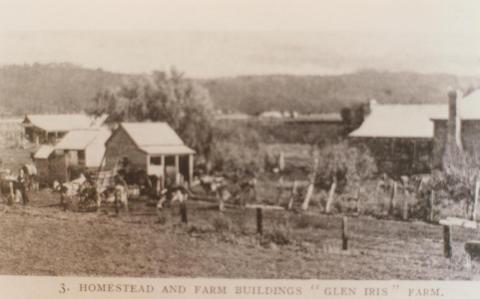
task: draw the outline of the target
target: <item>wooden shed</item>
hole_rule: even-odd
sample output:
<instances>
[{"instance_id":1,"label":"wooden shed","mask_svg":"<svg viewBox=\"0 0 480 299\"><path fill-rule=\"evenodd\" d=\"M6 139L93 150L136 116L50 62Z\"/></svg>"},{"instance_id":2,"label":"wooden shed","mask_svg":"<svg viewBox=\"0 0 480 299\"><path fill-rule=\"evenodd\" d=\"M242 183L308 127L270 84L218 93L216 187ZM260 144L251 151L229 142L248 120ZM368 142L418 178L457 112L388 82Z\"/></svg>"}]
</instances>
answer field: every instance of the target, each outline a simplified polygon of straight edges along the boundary
<instances>
[{"instance_id":1,"label":"wooden shed","mask_svg":"<svg viewBox=\"0 0 480 299\"><path fill-rule=\"evenodd\" d=\"M38 149L33 155L33 161L37 169L38 180L40 184L45 185L49 184L49 179L50 171L49 166L50 160L53 156L54 152L54 147L49 145L41 145Z\"/></svg>"},{"instance_id":2,"label":"wooden shed","mask_svg":"<svg viewBox=\"0 0 480 299\"><path fill-rule=\"evenodd\" d=\"M62 155L65 157L67 166L78 166L88 168L96 168L100 167L105 151L105 143L111 135L110 129L102 127L100 128L96 128L70 131L63 137L55 147L55 151L57 155Z\"/></svg>"},{"instance_id":3,"label":"wooden shed","mask_svg":"<svg viewBox=\"0 0 480 299\"><path fill-rule=\"evenodd\" d=\"M195 151L188 147L183 142L173 129L167 123L161 122L149 122L144 123L121 123L106 142L105 160L104 169L111 170L120 168L127 164L131 167L144 170L150 176L157 176L164 187L167 183L191 183L193 174L193 158Z\"/></svg>"}]
</instances>

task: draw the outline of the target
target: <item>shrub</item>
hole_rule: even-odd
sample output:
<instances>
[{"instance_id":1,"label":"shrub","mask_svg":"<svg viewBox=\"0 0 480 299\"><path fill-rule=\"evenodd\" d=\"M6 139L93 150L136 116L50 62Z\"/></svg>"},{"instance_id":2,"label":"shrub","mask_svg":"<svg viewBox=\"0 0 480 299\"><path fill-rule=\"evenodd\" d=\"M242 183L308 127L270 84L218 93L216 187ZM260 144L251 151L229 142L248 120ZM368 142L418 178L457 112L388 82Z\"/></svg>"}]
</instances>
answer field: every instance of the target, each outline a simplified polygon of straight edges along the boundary
<instances>
[{"instance_id":1,"label":"shrub","mask_svg":"<svg viewBox=\"0 0 480 299\"><path fill-rule=\"evenodd\" d=\"M213 226L216 232L223 232L230 231L232 228L232 223L230 219L226 217L222 216L220 216L213 219Z\"/></svg>"},{"instance_id":2,"label":"shrub","mask_svg":"<svg viewBox=\"0 0 480 299\"><path fill-rule=\"evenodd\" d=\"M291 242L290 231L285 227L279 227L281 228L276 228L271 232L267 233L262 237L265 241L274 243L274 244L282 246L283 245L287 245Z\"/></svg>"},{"instance_id":3,"label":"shrub","mask_svg":"<svg viewBox=\"0 0 480 299\"><path fill-rule=\"evenodd\" d=\"M255 130L238 124L222 124L222 126L217 125L214 132L215 138L210 156L213 170L232 176L237 174L254 173L264 170L266 151L260 145L261 139Z\"/></svg>"},{"instance_id":4,"label":"shrub","mask_svg":"<svg viewBox=\"0 0 480 299\"><path fill-rule=\"evenodd\" d=\"M355 147L351 146L346 142L331 145L324 148L320 151L319 158L318 172L315 181L316 186L324 190L329 190L335 180L337 184L336 192L341 192L348 188L359 188L364 181L373 177L377 170L375 159L371 155L366 147Z\"/></svg>"}]
</instances>

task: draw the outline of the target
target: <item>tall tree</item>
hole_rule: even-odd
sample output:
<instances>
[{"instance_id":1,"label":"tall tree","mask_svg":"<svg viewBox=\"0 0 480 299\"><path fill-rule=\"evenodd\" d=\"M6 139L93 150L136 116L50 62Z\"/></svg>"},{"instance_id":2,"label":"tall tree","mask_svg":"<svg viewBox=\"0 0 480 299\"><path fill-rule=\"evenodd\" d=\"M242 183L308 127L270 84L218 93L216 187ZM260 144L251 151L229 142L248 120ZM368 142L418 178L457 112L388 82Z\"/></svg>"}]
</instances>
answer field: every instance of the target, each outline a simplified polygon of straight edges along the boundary
<instances>
[{"instance_id":1,"label":"tall tree","mask_svg":"<svg viewBox=\"0 0 480 299\"><path fill-rule=\"evenodd\" d=\"M97 94L94 99L94 107L91 112L98 115L104 113L109 115L108 122L135 121L165 121L178 133L185 143L195 149L198 154L208 158L211 149L213 120L213 106L208 91L197 83L185 77L183 73L173 69L169 73L156 71L150 74L128 80L116 88L104 89Z\"/></svg>"}]
</instances>

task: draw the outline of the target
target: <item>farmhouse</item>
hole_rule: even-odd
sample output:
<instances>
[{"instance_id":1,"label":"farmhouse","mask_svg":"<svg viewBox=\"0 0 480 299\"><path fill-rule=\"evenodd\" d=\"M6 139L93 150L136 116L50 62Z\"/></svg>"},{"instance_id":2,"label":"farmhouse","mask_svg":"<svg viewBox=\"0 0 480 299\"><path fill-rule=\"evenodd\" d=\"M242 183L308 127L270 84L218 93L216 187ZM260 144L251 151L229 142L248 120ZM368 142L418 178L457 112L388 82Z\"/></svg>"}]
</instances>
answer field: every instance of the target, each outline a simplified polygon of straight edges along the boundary
<instances>
[{"instance_id":1,"label":"farmhouse","mask_svg":"<svg viewBox=\"0 0 480 299\"><path fill-rule=\"evenodd\" d=\"M191 182L193 173L193 156L195 152L184 144L180 138L168 124L163 122L154 122L150 123L121 123L106 142L105 161L105 170L111 170L126 167L143 170L149 175L154 175L161 179L162 187L169 183L181 183L182 179L189 183Z\"/></svg>"},{"instance_id":2,"label":"farmhouse","mask_svg":"<svg viewBox=\"0 0 480 299\"><path fill-rule=\"evenodd\" d=\"M429 105L389 105L377 104L374 100L370 104L370 113L360 127L349 135L353 142L367 145L376 159L380 170L388 173L403 174L410 174L427 172L433 168L442 167L443 158L448 144L452 144L461 149L477 156L480 152L480 146L477 141L480 137L480 91L476 90L464 98L458 91L451 91L448 95L449 100L448 104Z\"/></svg>"},{"instance_id":3,"label":"farmhouse","mask_svg":"<svg viewBox=\"0 0 480 299\"><path fill-rule=\"evenodd\" d=\"M434 126L431 119L443 113L447 109L446 105L389 105L379 104L375 101L370 101L370 113L359 128L348 135L354 143L360 143L366 145L370 150L373 156L376 158L379 170L388 173L403 174L407 174L427 172L430 168L431 164L431 154L433 146Z\"/></svg>"},{"instance_id":4,"label":"farmhouse","mask_svg":"<svg viewBox=\"0 0 480 299\"><path fill-rule=\"evenodd\" d=\"M96 119L85 114L45 114L43 115L27 114L23 120L23 124L25 131L25 136L27 140L38 145L41 144L49 144L53 145L69 131L77 129L84 129L101 126L105 120L107 116L101 116Z\"/></svg>"},{"instance_id":5,"label":"farmhouse","mask_svg":"<svg viewBox=\"0 0 480 299\"><path fill-rule=\"evenodd\" d=\"M58 143L55 147L55 155L63 155L66 161L66 166L77 166L89 168L96 168L100 167L105 151L105 142L107 141L111 134L110 130L104 127L97 128L78 130L73 130L67 133Z\"/></svg>"}]
</instances>

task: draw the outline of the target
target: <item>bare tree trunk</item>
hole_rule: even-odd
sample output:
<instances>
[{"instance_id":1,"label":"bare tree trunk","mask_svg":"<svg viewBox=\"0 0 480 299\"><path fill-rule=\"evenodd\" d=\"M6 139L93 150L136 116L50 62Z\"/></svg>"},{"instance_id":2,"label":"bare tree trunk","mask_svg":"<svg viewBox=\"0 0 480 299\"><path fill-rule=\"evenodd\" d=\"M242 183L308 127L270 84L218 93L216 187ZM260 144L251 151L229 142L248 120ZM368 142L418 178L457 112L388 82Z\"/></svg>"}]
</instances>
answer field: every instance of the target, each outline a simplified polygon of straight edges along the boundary
<instances>
[{"instance_id":1,"label":"bare tree trunk","mask_svg":"<svg viewBox=\"0 0 480 299\"><path fill-rule=\"evenodd\" d=\"M326 213L330 213L331 211L332 206L336 189L337 187L337 180L335 176L334 175L333 180L331 187L329 191L328 197L325 210Z\"/></svg>"}]
</instances>

